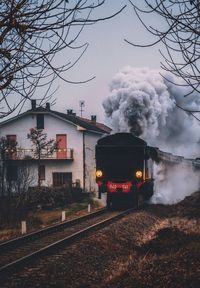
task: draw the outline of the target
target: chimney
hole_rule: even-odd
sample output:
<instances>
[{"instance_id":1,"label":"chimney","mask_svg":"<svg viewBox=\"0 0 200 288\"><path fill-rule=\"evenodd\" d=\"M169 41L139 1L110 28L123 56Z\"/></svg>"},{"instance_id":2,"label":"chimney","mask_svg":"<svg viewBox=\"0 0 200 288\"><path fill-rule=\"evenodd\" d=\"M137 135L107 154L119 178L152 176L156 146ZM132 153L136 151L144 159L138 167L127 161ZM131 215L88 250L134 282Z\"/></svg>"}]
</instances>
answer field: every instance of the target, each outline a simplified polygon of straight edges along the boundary
<instances>
[{"instance_id":1,"label":"chimney","mask_svg":"<svg viewBox=\"0 0 200 288\"><path fill-rule=\"evenodd\" d=\"M31 106L32 110L35 110L36 108L36 100L34 99L35 100L31 100Z\"/></svg>"},{"instance_id":2,"label":"chimney","mask_svg":"<svg viewBox=\"0 0 200 288\"><path fill-rule=\"evenodd\" d=\"M72 109L68 109L67 112L68 115L73 115L73 110Z\"/></svg>"},{"instance_id":3,"label":"chimney","mask_svg":"<svg viewBox=\"0 0 200 288\"><path fill-rule=\"evenodd\" d=\"M95 115L91 115L91 121L95 123L96 123L97 116Z\"/></svg>"},{"instance_id":4,"label":"chimney","mask_svg":"<svg viewBox=\"0 0 200 288\"><path fill-rule=\"evenodd\" d=\"M67 111L67 115L74 116L76 116L76 113L72 111L74 110L72 109L68 109Z\"/></svg>"},{"instance_id":5,"label":"chimney","mask_svg":"<svg viewBox=\"0 0 200 288\"><path fill-rule=\"evenodd\" d=\"M46 110L48 110L49 112L50 108L50 103L48 101L46 104Z\"/></svg>"}]
</instances>

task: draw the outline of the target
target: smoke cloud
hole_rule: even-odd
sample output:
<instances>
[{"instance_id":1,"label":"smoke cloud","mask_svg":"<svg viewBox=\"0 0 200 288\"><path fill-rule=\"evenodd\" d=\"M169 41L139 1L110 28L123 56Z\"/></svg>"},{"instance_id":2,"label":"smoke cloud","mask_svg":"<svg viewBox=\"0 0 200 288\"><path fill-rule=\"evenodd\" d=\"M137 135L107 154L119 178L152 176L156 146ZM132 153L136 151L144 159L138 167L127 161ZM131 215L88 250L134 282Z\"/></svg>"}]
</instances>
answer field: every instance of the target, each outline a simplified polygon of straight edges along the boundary
<instances>
[{"instance_id":1,"label":"smoke cloud","mask_svg":"<svg viewBox=\"0 0 200 288\"><path fill-rule=\"evenodd\" d=\"M151 146L159 147L160 150L190 158L200 157L200 124L191 114L179 109L176 104L186 109L197 110L200 106L200 97L194 93L186 97L189 92L189 88L183 86L173 75L165 73L163 78L160 74L158 70L151 70L147 68L133 68L128 66L121 69L115 76L111 82L110 87L110 95L104 100L103 105L106 116L106 123L113 129L113 133L118 132L130 132L146 141ZM155 163L155 191L151 202L156 203L170 204L179 201L199 188L199 172L195 175L191 167L184 167L180 164L175 167L164 167L162 162L157 167ZM177 82L180 86L172 84Z\"/></svg>"},{"instance_id":2,"label":"smoke cloud","mask_svg":"<svg viewBox=\"0 0 200 288\"><path fill-rule=\"evenodd\" d=\"M178 164L170 167L163 164L165 163L160 163L158 164L154 163L154 179L155 177L154 185L154 194L149 202L156 204L156 203L169 204L174 204L182 200L187 196L191 195L193 192L197 191L200 184L199 171L194 171L191 165Z\"/></svg>"},{"instance_id":3,"label":"smoke cloud","mask_svg":"<svg viewBox=\"0 0 200 288\"><path fill-rule=\"evenodd\" d=\"M158 146L161 150L188 157L198 157L200 154L200 126L198 121L194 119L191 115L176 107L176 103L183 108L192 109L198 109L200 106L200 97L194 94L186 97L183 96L189 92L188 88L181 86L176 86L172 82L178 82L173 76L165 74L165 78L160 75L158 70L151 70L147 68L133 68L128 66L121 69L113 79L110 85L110 95L104 100L103 105L105 111L107 124L113 129L113 132L130 132L146 141L150 146ZM170 79L170 82L164 78Z\"/></svg>"}]
</instances>

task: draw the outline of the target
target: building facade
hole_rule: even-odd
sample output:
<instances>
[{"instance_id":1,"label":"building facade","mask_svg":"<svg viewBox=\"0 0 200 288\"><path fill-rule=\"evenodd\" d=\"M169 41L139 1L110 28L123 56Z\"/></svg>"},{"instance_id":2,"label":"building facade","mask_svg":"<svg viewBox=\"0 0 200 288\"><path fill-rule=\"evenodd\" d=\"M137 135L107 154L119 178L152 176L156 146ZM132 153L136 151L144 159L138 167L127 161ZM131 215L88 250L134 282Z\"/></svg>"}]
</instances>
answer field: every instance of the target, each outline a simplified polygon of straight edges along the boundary
<instances>
[{"instance_id":1,"label":"building facade","mask_svg":"<svg viewBox=\"0 0 200 288\"><path fill-rule=\"evenodd\" d=\"M67 110L67 114L52 110L48 102L45 108L36 106L36 101L32 100L31 105L31 109L15 117L0 123L0 139L4 138L12 142L17 144L13 151L7 151L5 162L6 164L6 177L14 180L19 176L18 171L20 167L28 167L31 186L37 186L39 176L41 185L48 186L61 187L67 185L74 185L79 186L86 191L97 191L97 187L95 181L95 147L97 140L105 134L109 134L111 130L109 127L97 122L95 116L91 116L91 119L86 119L78 116L71 110ZM57 143L57 147L52 154L41 153L40 161L38 166L38 158L34 153L33 143L28 139L27 135L32 128L37 129L41 129L43 133L47 135L47 139L54 139Z\"/></svg>"}]
</instances>

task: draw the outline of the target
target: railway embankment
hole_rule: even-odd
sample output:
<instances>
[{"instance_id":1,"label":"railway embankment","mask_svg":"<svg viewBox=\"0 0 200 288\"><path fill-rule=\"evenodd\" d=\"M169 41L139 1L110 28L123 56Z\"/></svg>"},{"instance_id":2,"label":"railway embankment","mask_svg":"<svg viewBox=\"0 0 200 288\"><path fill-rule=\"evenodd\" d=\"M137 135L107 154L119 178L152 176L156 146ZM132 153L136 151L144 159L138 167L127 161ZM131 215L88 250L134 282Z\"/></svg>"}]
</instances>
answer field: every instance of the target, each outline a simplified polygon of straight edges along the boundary
<instances>
[{"instance_id":1,"label":"railway embankment","mask_svg":"<svg viewBox=\"0 0 200 288\"><path fill-rule=\"evenodd\" d=\"M0 283L0 287L35 287L40 287L79 288L83 287L92 288L116 288L120 287L131 288L146 288L150 287L163 288L175 287L176 288L194 288L199 287L200 281L200 209L200 192L197 192L175 205L149 205L135 212L128 215L116 222L74 243L69 247L64 247L53 255L47 256L32 263L30 266L18 271L3 282Z\"/></svg>"}]
</instances>

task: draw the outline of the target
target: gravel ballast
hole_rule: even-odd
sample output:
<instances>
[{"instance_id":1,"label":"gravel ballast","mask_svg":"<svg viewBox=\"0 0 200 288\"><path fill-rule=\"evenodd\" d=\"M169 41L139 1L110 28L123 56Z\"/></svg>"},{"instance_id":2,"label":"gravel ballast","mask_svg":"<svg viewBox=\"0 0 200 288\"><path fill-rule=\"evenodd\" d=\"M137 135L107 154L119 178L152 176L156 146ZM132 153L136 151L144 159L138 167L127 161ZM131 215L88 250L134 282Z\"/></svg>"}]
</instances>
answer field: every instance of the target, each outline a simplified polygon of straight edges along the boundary
<instances>
[{"instance_id":1,"label":"gravel ballast","mask_svg":"<svg viewBox=\"0 0 200 288\"><path fill-rule=\"evenodd\" d=\"M33 287L86 288L148 288L146 287L167 288L171 287L180 288L193 288L200 287L200 231L199 214L200 192L196 192L178 204L166 206L162 205L148 205L142 209L128 215L119 221L83 239L64 249L59 251L55 254L36 261L8 278L0 281L0 287L21 287Z\"/></svg>"}]
</instances>

